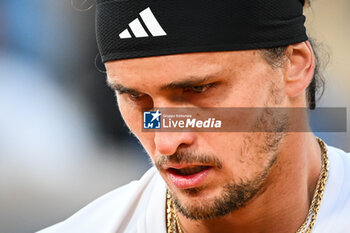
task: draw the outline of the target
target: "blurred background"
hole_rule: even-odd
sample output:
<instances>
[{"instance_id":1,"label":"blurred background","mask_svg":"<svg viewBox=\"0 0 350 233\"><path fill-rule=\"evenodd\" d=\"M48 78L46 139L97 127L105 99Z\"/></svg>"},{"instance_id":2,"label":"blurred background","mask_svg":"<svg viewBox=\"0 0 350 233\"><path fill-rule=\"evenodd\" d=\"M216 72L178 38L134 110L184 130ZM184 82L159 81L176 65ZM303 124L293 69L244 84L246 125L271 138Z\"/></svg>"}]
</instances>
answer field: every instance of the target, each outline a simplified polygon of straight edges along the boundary
<instances>
[{"instance_id":1,"label":"blurred background","mask_svg":"<svg viewBox=\"0 0 350 233\"><path fill-rule=\"evenodd\" d=\"M134 137L130 135L119 114L113 92L106 87L105 75L96 69L95 60L97 53L94 28L94 0L65 0L0 0L0 233L24 233L33 232L63 220L90 202L103 194L140 177L150 166L147 156ZM326 91L317 106L332 107L350 107L350 14L350 0L314 0L312 8L306 11L309 34L330 53L330 61L324 73L326 78ZM348 125L347 133L318 133L327 143L350 151L350 133Z\"/></svg>"}]
</instances>

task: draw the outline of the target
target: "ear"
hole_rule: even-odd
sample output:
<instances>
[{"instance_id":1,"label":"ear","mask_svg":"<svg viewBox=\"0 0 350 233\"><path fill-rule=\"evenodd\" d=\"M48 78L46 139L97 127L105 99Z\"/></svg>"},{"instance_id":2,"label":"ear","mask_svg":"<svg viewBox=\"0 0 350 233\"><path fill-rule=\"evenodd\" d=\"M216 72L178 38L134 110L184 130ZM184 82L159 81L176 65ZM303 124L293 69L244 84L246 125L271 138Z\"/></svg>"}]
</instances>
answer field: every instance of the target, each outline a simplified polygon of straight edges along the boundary
<instances>
[{"instance_id":1,"label":"ear","mask_svg":"<svg viewBox=\"0 0 350 233\"><path fill-rule=\"evenodd\" d=\"M286 94L290 97L294 97L298 96L303 93L308 86L312 80L314 74L315 60L314 54L310 43L308 41L292 45L289 46L286 52L289 59L289 66L285 75L285 88Z\"/></svg>"}]
</instances>

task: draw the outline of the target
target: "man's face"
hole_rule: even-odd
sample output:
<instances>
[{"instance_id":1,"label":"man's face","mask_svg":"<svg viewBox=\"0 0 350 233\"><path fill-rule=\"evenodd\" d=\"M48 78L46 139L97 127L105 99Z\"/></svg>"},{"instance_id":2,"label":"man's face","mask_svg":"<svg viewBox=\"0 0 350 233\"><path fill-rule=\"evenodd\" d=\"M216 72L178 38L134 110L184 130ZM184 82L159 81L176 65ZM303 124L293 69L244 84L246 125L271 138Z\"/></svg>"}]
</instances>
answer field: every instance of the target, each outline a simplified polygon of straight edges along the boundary
<instances>
[{"instance_id":1,"label":"man's face","mask_svg":"<svg viewBox=\"0 0 350 233\"><path fill-rule=\"evenodd\" d=\"M235 51L230 52L196 53L113 61L106 64L109 85L119 90L117 98L120 111L127 125L143 145L165 181L179 211L187 217L194 219L203 219L222 216L244 205L255 196L262 187L267 176L277 157L278 145L284 137L284 133L218 132L141 132L142 110L155 108L218 107L250 107L281 106L286 107L285 95L283 91L283 69L273 68L263 59L259 51ZM265 111L256 111L253 115L254 121L249 121L252 127L259 127L262 122L273 121L276 127L282 127L287 123L275 116L269 114Z\"/></svg>"}]
</instances>

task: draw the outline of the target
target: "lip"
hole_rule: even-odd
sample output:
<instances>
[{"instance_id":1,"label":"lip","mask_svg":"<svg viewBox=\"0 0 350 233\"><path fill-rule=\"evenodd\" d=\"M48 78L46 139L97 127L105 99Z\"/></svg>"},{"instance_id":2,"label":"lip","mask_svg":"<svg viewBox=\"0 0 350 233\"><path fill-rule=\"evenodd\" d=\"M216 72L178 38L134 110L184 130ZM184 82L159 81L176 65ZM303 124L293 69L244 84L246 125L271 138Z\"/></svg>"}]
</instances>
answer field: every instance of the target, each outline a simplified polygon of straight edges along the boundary
<instances>
[{"instance_id":1,"label":"lip","mask_svg":"<svg viewBox=\"0 0 350 233\"><path fill-rule=\"evenodd\" d=\"M167 164L168 165L161 167L165 170L167 170L171 168L177 169L188 168L186 167L201 166L206 166L210 167L213 166L209 164L195 163L186 164L182 163L181 164L175 163L171 163Z\"/></svg>"},{"instance_id":2,"label":"lip","mask_svg":"<svg viewBox=\"0 0 350 233\"><path fill-rule=\"evenodd\" d=\"M185 189L194 188L198 186L202 183L203 183L212 169L212 167L209 167L204 170L194 174L190 175L182 175L178 174L171 169L166 170L168 174L170 180L177 188L181 189ZM171 168L179 169L184 168L187 166L177 166L177 168L176 168L172 166Z\"/></svg>"}]
</instances>

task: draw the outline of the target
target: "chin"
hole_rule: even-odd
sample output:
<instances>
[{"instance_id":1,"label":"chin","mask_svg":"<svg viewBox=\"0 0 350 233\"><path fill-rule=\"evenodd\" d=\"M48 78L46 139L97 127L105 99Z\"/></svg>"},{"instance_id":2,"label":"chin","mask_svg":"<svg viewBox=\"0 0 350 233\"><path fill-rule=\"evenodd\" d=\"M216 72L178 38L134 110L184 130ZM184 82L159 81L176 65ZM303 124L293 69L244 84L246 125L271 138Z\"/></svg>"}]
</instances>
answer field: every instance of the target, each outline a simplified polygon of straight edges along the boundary
<instances>
[{"instance_id":1,"label":"chin","mask_svg":"<svg viewBox=\"0 0 350 233\"><path fill-rule=\"evenodd\" d=\"M251 199L255 197L259 190L259 186L255 186L250 184L240 184L230 183L222 187L214 189L208 189L204 188L181 190L170 194L178 211L188 219L197 220L202 220L216 218L225 216L236 210L237 210L245 206Z\"/></svg>"},{"instance_id":2,"label":"chin","mask_svg":"<svg viewBox=\"0 0 350 233\"><path fill-rule=\"evenodd\" d=\"M204 188L201 187L197 188L186 189L180 190L172 194L173 199L177 210L179 212L187 218L194 220L200 220L213 218L226 215L231 211L225 212L224 214L219 206L218 201L222 199L223 191L213 190L207 190Z\"/></svg>"}]
</instances>

